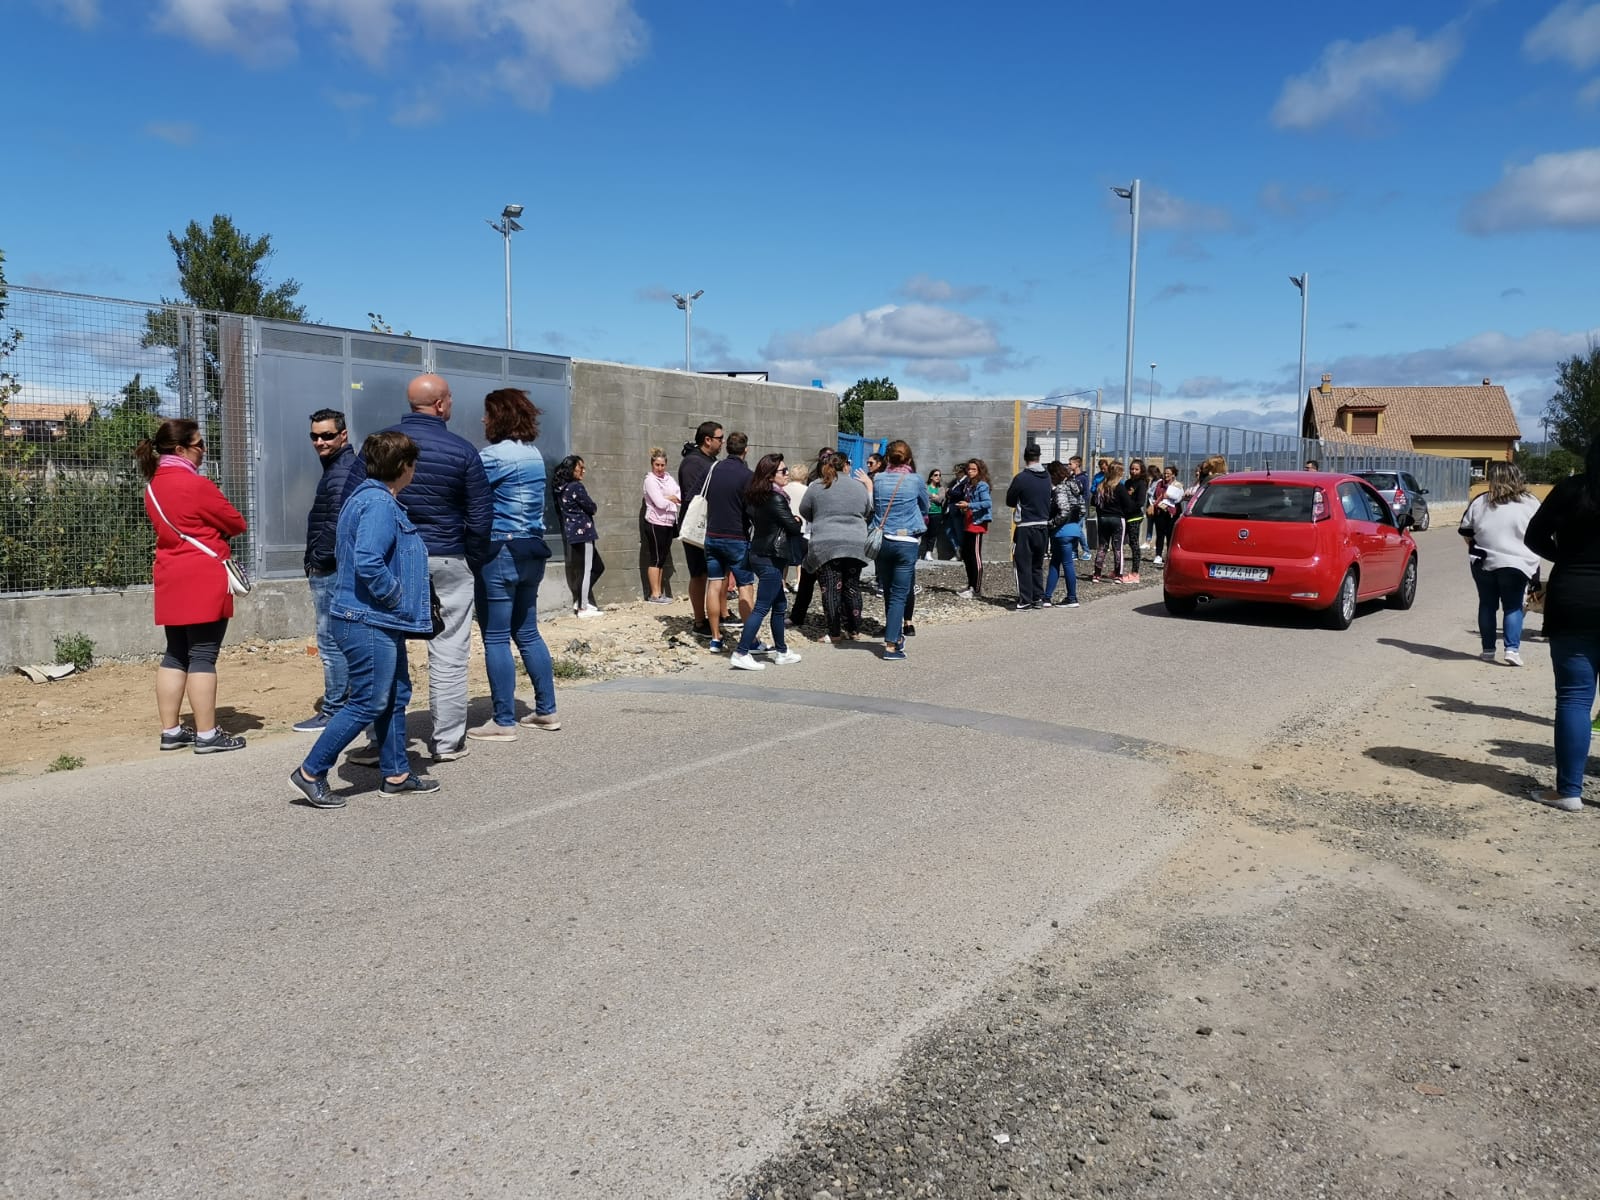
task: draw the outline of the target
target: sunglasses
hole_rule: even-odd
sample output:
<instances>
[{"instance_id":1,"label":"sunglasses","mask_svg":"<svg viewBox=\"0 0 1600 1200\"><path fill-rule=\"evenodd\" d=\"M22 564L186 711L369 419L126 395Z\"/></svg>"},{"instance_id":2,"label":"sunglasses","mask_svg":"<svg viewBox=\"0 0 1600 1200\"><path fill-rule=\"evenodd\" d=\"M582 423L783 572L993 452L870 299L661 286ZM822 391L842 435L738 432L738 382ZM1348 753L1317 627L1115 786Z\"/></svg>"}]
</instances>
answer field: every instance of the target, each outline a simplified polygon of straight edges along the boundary
<instances>
[{"instance_id":1,"label":"sunglasses","mask_svg":"<svg viewBox=\"0 0 1600 1200\"><path fill-rule=\"evenodd\" d=\"M324 441L331 441L336 440L341 431L330 432L332 433L312 431L309 435L310 439L317 442Z\"/></svg>"}]
</instances>

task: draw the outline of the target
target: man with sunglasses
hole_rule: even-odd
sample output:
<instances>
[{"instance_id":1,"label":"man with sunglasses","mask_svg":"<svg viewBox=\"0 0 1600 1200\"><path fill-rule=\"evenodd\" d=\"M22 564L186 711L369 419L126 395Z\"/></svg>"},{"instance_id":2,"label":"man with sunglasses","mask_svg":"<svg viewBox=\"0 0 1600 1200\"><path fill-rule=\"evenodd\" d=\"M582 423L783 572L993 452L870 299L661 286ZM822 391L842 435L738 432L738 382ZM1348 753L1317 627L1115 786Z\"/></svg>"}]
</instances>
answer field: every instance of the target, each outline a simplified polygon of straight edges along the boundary
<instances>
[{"instance_id":1,"label":"man with sunglasses","mask_svg":"<svg viewBox=\"0 0 1600 1200\"><path fill-rule=\"evenodd\" d=\"M319 711L292 726L296 732L320 733L345 701L348 691L348 669L344 655L333 638L330 614L337 578L335 551L337 525L349 469L356 455L351 446L343 412L324 407L311 415L310 437L322 470L308 518L304 566L315 607L317 648L324 675L324 692Z\"/></svg>"}]
</instances>

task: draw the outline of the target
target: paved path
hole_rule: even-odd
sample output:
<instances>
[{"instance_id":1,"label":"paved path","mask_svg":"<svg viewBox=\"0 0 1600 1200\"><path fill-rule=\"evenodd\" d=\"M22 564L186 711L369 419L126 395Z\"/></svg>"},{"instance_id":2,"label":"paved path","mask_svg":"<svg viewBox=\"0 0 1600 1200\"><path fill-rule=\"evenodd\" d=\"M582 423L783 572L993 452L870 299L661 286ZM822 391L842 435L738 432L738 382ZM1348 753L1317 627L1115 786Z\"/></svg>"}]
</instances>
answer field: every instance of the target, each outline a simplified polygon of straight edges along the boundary
<instances>
[{"instance_id":1,"label":"paved path","mask_svg":"<svg viewBox=\"0 0 1600 1200\"><path fill-rule=\"evenodd\" d=\"M799 666L747 675L713 662L672 680L622 681L563 693L563 732L485 746L439 770L443 794L399 803L363 793L339 814L292 807L286 777L305 739L266 740L241 754L48 776L0 788L0 1081L0 1196L62 1196L701 1196L778 1145L789 1118L879 1079L910 1035L959 1012L976 991L1161 863L1187 830L1153 814L1170 746L1244 755L1332 704L1357 705L1405 672L1414 647L1464 645L1461 587L1432 588L1433 557L1459 567L1453 533L1425 534L1422 598L1410 614L1370 610L1342 635L1269 613L1170 620L1149 589L1094 604L923 632L908 664L883 664L859 647L813 648ZM342 767L346 784L373 786L376 773Z\"/></svg>"}]
</instances>

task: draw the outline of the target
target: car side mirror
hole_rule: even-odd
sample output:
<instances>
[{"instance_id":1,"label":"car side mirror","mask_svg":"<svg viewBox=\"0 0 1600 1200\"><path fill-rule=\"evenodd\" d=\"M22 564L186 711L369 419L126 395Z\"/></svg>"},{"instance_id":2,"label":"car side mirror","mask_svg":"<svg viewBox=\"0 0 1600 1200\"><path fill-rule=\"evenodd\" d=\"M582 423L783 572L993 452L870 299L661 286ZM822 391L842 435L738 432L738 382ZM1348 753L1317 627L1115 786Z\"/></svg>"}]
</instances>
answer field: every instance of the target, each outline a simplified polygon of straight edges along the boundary
<instances>
[{"instance_id":1,"label":"car side mirror","mask_svg":"<svg viewBox=\"0 0 1600 1200\"><path fill-rule=\"evenodd\" d=\"M1429 494L1429 489L1423 488L1419 488L1416 494L1425 495Z\"/></svg>"},{"instance_id":2,"label":"car side mirror","mask_svg":"<svg viewBox=\"0 0 1600 1200\"><path fill-rule=\"evenodd\" d=\"M1399 529L1403 531L1414 527L1416 523L1414 518L1409 511L1396 514L1396 523Z\"/></svg>"}]
</instances>

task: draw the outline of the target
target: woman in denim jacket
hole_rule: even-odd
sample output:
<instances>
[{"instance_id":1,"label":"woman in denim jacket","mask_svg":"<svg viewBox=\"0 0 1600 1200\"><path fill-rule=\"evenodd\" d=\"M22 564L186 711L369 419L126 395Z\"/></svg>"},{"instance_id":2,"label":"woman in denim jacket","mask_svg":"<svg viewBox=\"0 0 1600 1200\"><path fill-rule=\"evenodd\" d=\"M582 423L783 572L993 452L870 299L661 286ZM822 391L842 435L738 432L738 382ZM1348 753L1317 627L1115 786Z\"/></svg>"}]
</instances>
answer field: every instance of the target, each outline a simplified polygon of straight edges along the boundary
<instances>
[{"instance_id":1,"label":"woman in denim jacket","mask_svg":"<svg viewBox=\"0 0 1600 1200\"><path fill-rule=\"evenodd\" d=\"M967 587L957 595L969 599L982 595L983 539L992 518L992 504L991 485L987 466L983 459L972 459L964 466L964 478L955 507L961 516L962 534L960 552L966 572Z\"/></svg>"},{"instance_id":2,"label":"woman in denim jacket","mask_svg":"<svg viewBox=\"0 0 1600 1200\"><path fill-rule=\"evenodd\" d=\"M330 612L335 638L349 665L349 699L323 730L304 761L289 776L298 793L314 808L343 808L346 796L331 792L325 776L338 757L366 726L372 725L386 795L438 791L437 781L411 771L406 751L405 712L411 693L405 639L432 630L427 548L395 498L414 478L418 446L398 430L369 435L361 450L368 477L346 498L339 520L336 543L338 577Z\"/></svg>"},{"instance_id":3,"label":"woman in denim jacket","mask_svg":"<svg viewBox=\"0 0 1600 1200\"><path fill-rule=\"evenodd\" d=\"M886 466L871 482L876 524L882 528L883 539L876 561L878 577L885 593L886 613L883 661L905 660L903 627L922 536L926 529L930 502L925 482L916 472L910 446L903 440L891 441L885 450Z\"/></svg>"},{"instance_id":4,"label":"woman in denim jacket","mask_svg":"<svg viewBox=\"0 0 1600 1200\"><path fill-rule=\"evenodd\" d=\"M492 495L491 556L475 573L475 610L482 632L494 719L467 731L468 739L510 741L516 738L519 723L515 715L516 668L510 645L514 640L534 689L534 712L520 721L522 727L558 731L552 659L537 624L537 600L550 552L543 532L547 483L544 459L536 445L539 411L522 390L506 388L490 392L485 398L484 430L489 444L480 455Z\"/></svg>"}]
</instances>

